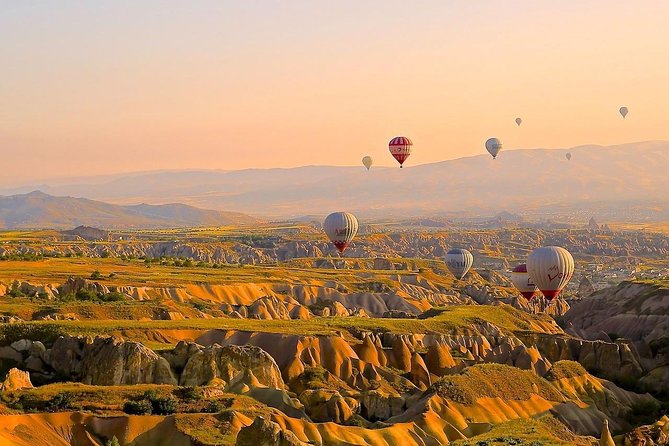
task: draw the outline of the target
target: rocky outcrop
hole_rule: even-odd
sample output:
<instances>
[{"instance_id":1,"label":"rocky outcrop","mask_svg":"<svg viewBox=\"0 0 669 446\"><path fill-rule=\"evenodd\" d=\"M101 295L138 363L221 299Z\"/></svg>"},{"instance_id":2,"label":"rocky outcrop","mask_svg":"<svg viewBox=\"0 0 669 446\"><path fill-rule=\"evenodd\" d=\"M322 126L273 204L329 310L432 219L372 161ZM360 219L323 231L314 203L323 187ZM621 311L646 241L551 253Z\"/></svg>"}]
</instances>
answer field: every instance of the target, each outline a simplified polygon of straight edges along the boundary
<instances>
[{"instance_id":1,"label":"rocky outcrop","mask_svg":"<svg viewBox=\"0 0 669 446\"><path fill-rule=\"evenodd\" d=\"M630 432L626 433L623 438L623 446L660 446L669 445L669 419L666 415L652 425L643 426L636 428Z\"/></svg>"},{"instance_id":2,"label":"rocky outcrop","mask_svg":"<svg viewBox=\"0 0 669 446\"><path fill-rule=\"evenodd\" d=\"M306 412L312 421L319 422L331 421L341 424L352 418L354 414L358 412L359 408L359 403L357 399L350 397L345 398L337 391L325 389L320 389L316 390L306 390L300 394L299 399L306 409Z\"/></svg>"},{"instance_id":3,"label":"rocky outcrop","mask_svg":"<svg viewBox=\"0 0 669 446\"><path fill-rule=\"evenodd\" d=\"M15 368L11 368L8 372L4 380L0 385L0 391L10 391L20 389L29 388L33 387L30 377L29 373Z\"/></svg>"},{"instance_id":4,"label":"rocky outcrop","mask_svg":"<svg viewBox=\"0 0 669 446\"><path fill-rule=\"evenodd\" d=\"M118 385L152 383L157 384L169 384L176 385L177 382L166 359L160 356L140 343L125 341L119 338L113 337L89 339L91 338L61 337L56 341L51 349L44 354L45 361L57 374L73 378L86 384L99 385Z\"/></svg>"},{"instance_id":5,"label":"rocky outcrop","mask_svg":"<svg viewBox=\"0 0 669 446\"><path fill-rule=\"evenodd\" d=\"M182 386L195 386L208 384L215 380L220 380L229 388L244 386L251 387L261 386L280 389L285 387L279 368L273 358L259 347L230 345L224 347L217 345L206 347L191 347L194 352L186 361L179 381ZM180 349L184 349L183 345Z\"/></svg>"},{"instance_id":6,"label":"rocky outcrop","mask_svg":"<svg viewBox=\"0 0 669 446\"><path fill-rule=\"evenodd\" d=\"M282 429L278 424L262 417L256 417L251 425L242 428L237 435L236 446L308 446L308 444L301 441L290 431Z\"/></svg>"},{"instance_id":7,"label":"rocky outcrop","mask_svg":"<svg viewBox=\"0 0 669 446\"><path fill-rule=\"evenodd\" d=\"M547 359L552 362L560 360L571 360L579 362L586 370L612 380L627 379L638 379L646 373L640 362L640 358L634 347L624 340L617 340L617 342L591 341L565 336L546 335L535 333L521 336L525 344L536 345L540 353Z\"/></svg>"},{"instance_id":8,"label":"rocky outcrop","mask_svg":"<svg viewBox=\"0 0 669 446\"><path fill-rule=\"evenodd\" d=\"M603 426L602 432L600 436L599 445L600 446L616 446L608 426L608 420L605 420Z\"/></svg>"},{"instance_id":9,"label":"rocky outcrop","mask_svg":"<svg viewBox=\"0 0 669 446\"><path fill-rule=\"evenodd\" d=\"M579 283L577 291L575 296L582 297L586 297L592 295L596 291L592 283L588 278L584 276Z\"/></svg>"}]
</instances>

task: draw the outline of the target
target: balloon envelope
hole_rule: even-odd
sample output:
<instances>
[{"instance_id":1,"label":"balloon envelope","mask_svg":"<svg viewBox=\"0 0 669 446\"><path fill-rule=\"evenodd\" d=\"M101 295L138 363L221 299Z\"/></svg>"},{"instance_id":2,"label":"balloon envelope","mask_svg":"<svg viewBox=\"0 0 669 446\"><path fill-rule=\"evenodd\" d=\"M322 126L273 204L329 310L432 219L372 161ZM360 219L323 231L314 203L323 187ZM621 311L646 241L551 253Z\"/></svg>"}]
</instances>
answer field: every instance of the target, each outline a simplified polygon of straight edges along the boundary
<instances>
[{"instance_id":1,"label":"balloon envelope","mask_svg":"<svg viewBox=\"0 0 669 446\"><path fill-rule=\"evenodd\" d=\"M525 298L530 299L534 296L537 290L537 287L530 277L528 272L526 264L520 264L514 268L511 272L510 276L511 280L515 287Z\"/></svg>"},{"instance_id":2,"label":"balloon envelope","mask_svg":"<svg viewBox=\"0 0 669 446\"><path fill-rule=\"evenodd\" d=\"M619 113L623 116L621 117L625 118L629 111L627 107L625 106L621 107L620 106Z\"/></svg>"},{"instance_id":3,"label":"balloon envelope","mask_svg":"<svg viewBox=\"0 0 669 446\"><path fill-rule=\"evenodd\" d=\"M362 158L362 162L368 171L369 170L373 164L373 160L372 157L368 156L366 156Z\"/></svg>"},{"instance_id":4,"label":"balloon envelope","mask_svg":"<svg viewBox=\"0 0 669 446\"><path fill-rule=\"evenodd\" d=\"M519 117L518 116L515 120L516 124L519 126L521 125L522 121L523 120Z\"/></svg>"},{"instance_id":5,"label":"balloon envelope","mask_svg":"<svg viewBox=\"0 0 669 446\"><path fill-rule=\"evenodd\" d=\"M355 236L358 230L358 221L354 215L346 212L336 212L327 216L323 224L323 228L332 243L336 246L340 253L344 251Z\"/></svg>"},{"instance_id":6,"label":"balloon envelope","mask_svg":"<svg viewBox=\"0 0 669 446\"><path fill-rule=\"evenodd\" d=\"M406 159L410 156L412 149L413 142L407 137L400 136L392 139L389 143L389 150L392 155L399 163L401 168Z\"/></svg>"},{"instance_id":7,"label":"balloon envelope","mask_svg":"<svg viewBox=\"0 0 669 446\"><path fill-rule=\"evenodd\" d=\"M557 297L570 280L574 272L574 261L572 255L564 248L556 246L548 246L535 249L528 257L527 262L527 270L532 280L546 298L551 299Z\"/></svg>"},{"instance_id":8,"label":"balloon envelope","mask_svg":"<svg viewBox=\"0 0 669 446\"><path fill-rule=\"evenodd\" d=\"M446 254L445 261L450 272L458 279L462 279L467 274L473 263L473 255L467 250L458 248L456 249L452 249Z\"/></svg>"},{"instance_id":9,"label":"balloon envelope","mask_svg":"<svg viewBox=\"0 0 669 446\"><path fill-rule=\"evenodd\" d=\"M497 155L502 148L502 142L497 138L491 138L486 141L485 146L486 150L492 155L493 159L495 159Z\"/></svg>"}]
</instances>

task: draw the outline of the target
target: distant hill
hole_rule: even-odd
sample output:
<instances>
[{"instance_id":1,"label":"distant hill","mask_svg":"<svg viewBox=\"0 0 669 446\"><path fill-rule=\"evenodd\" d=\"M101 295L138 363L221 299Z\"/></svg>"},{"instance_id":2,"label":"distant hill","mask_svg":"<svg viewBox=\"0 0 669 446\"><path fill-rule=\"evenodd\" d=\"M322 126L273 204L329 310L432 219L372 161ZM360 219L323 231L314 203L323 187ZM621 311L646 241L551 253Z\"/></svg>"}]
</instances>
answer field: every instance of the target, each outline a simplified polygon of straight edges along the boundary
<instances>
[{"instance_id":1,"label":"distant hill","mask_svg":"<svg viewBox=\"0 0 669 446\"><path fill-rule=\"evenodd\" d=\"M122 206L83 198L63 197L54 196L38 191L24 194L0 197L0 228L44 228L63 229L78 226L91 226L103 228L167 228L187 226L209 226L252 223L258 220L242 213L207 210L181 204L147 205Z\"/></svg>"},{"instance_id":2,"label":"distant hill","mask_svg":"<svg viewBox=\"0 0 669 446\"><path fill-rule=\"evenodd\" d=\"M104 240L108 239L109 235L109 232L101 229L91 227L89 226L82 225L70 230L61 231L61 234L71 239L78 239L78 238L91 241Z\"/></svg>"},{"instance_id":3,"label":"distant hill","mask_svg":"<svg viewBox=\"0 0 669 446\"><path fill-rule=\"evenodd\" d=\"M285 169L253 169L234 171L183 171L130 174L111 179L78 179L77 184L45 186L47 192L59 195L77 195L124 205L144 201L154 203L177 202L208 209L232 209L252 214L273 217L292 217L323 214L344 209L366 216L430 216L439 214L458 213L490 217L504 210L502 220L508 221L513 214L542 216L565 215L586 221L593 215L609 221L617 216L644 219L656 216L669 217L669 190L666 186L666 174L669 170L669 142L653 141L606 147L585 146L561 150L503 150L495 161L487 154L412 167L410 158L405 169L374 167L368 172L362 167L311 166ZM570 162L565 157L567 151L573 155Z\"/></svg>"}]
</instances>

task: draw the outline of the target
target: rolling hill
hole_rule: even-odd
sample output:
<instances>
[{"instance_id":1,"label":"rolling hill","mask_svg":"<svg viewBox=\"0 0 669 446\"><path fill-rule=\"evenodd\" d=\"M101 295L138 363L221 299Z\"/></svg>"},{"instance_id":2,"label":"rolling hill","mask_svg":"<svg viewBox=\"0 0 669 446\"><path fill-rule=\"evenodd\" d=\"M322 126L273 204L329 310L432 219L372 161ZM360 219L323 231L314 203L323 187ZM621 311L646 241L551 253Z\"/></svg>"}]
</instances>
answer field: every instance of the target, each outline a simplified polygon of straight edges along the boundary
<instances>
[{"instance_id":1,"label":"rolling hill","mask_svg":"<svg viewBox=\"0 0 669 446\"><path fill-rule=\"evenodd\" d=\"M44 228L63 229L81 225L85 225L106 228L161 228L191 226L210 226L252 223L258 220L241 213L201 209L181 204L148 205L144 204L129 206L116 205L82 198L58 197L37 191L24 194L0 197L0 228L12 229L17 228Z\"/></svg>"},{"instance_id":2,"label":"rolling hill","mask_svg":"<svg viewBox=\"0 0 669 446\"><path fill-rule=\"evenodd\" d=\"M486 154L411 167L411 157L406 168L373 167L368 173L363 167L310 166L284 169L251 169L235 171L181 171L128 174L102 181L98 178L80 179L75 183L45 185L43 190L53 194L82 196L123 205L144 201L154 203L177 202L208 209L233 209L251 214L278 217L292 217L306 214L322 214L344 208L364 216L401 215L426 215L460 213L489 215L504 210L516 213L543 215L584 213L608 219L620 214L626 218L653 218L654 213L666 217L669 192L663 186L669 166L669 142L653 141L606 147L584 146L567 149L504 150L495 161ZM565 157L567 151L574 155L570 162Z\"/></svg>"}]
</instances>

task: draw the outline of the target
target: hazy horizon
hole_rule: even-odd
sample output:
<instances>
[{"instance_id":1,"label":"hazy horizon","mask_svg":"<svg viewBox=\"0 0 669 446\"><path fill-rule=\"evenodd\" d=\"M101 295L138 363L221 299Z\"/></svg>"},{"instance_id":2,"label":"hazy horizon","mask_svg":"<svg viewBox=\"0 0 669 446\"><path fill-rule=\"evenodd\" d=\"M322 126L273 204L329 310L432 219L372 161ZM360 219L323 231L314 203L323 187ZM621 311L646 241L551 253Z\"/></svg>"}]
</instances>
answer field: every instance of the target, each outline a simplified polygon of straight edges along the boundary
<instances>
[{"instance_id":1,"label":"hazy horizon","mask_svg":"<svg viewBox=\"0 0 669 446\"><path fill-rule=\"evenodd\" d=\"M235 169L224 169L200 167L184 168L161 168L142 170L125 170L96 174L49 176L31 178L25 177L19 181L4 178L0 178L0 188L8 190L14 187L19 188L58 185L77 184L81 181L87 181L102 182L120 178L154 174L195 172L210 173L224 173L259 170L282 170L306 168L325 168L332 167L353 168L363 170L359 162L348 164L296 164L291 166L261 167L252 166ZM519 151L546 150L568 151L586 148L606 149L612 147L623 147L651 143L669 143L669 140L648 140L646 141L632 141L608 146L596 144L581 144L571 147L562 147L548 148L544 147L504 149L504 153ZM488 153L475 153L456 157L430 161L424 163L406 166L407 169L427 165L478 157L489 157ZM398 165L392 160L379 164L375 158L373 168L396 169Z\"/></svg>"},{"instance_id":2,"label":"hazy horizon","mask_svg":"<svg viewBox=\"0 0 669 446\"><path fill-rule=\"evenodd\" d=\"M177 2L18 2L4 5L0 21L0 55L3 61L0 139L6 165L26 167L5 170L6 183L46 177L99 175L127 171L293 167L299 165L356 165L364 154L373 156L377 165L395 165L387 150L388 139L401 134L412 138L415 145L408 166L480 154L486 137L499 136L507 148L564 148L588 143L606 145L632 141L669 140L669 127L663 106L669 99L665 84L669 73L664 19L669 13L669 3L657 1L634 3L593 0L574 4L490 1L484 4L425 1L418 6L401 2L342 2L332 5L301 1L252 3L200 2L196 5ZM624 121L617 112L625 104L631 111ZM513 122L517 116L524 120L520 128Z\"/></svg>"}]
</instances>

